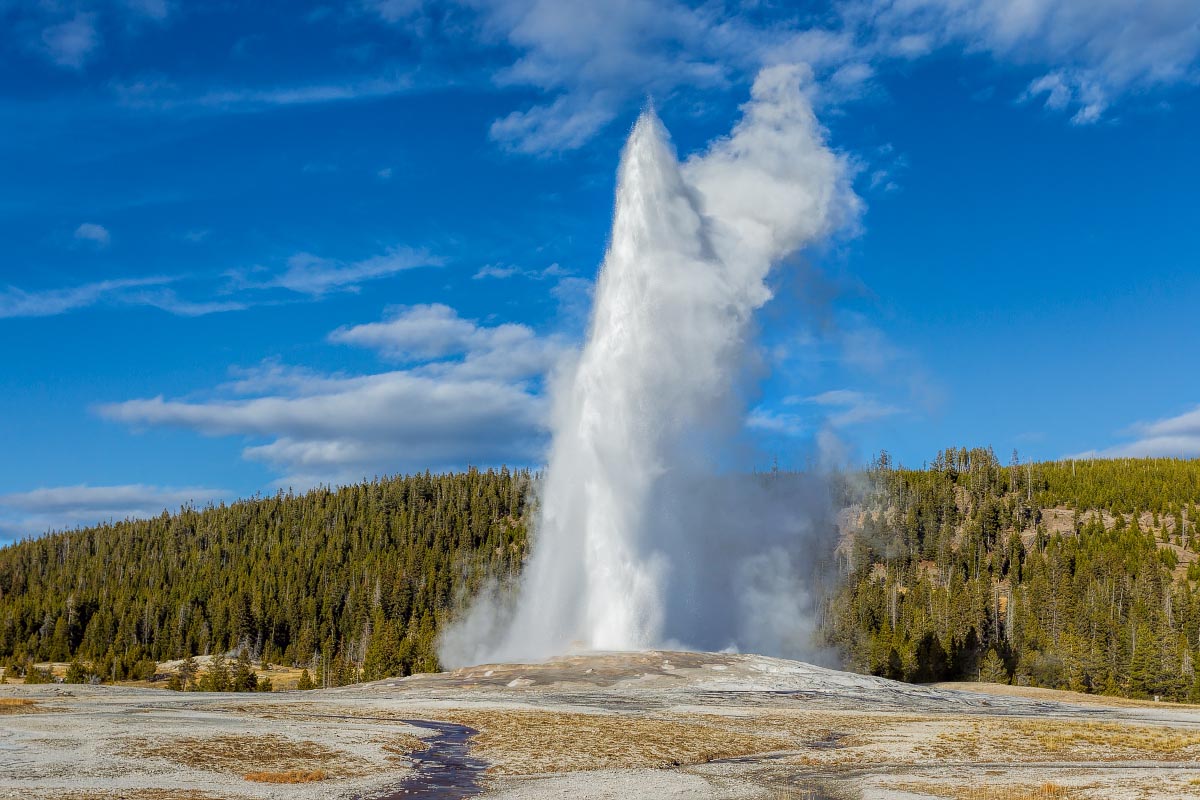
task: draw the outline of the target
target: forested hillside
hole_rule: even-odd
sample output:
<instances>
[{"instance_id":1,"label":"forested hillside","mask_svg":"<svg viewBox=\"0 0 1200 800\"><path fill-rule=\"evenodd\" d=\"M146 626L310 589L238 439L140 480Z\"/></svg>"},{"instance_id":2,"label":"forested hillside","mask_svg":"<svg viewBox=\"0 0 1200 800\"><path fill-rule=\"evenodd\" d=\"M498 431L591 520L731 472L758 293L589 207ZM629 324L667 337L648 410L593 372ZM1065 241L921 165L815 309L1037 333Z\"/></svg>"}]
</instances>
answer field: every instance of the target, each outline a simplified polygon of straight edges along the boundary
<instances>
[{"instance_id":1,"label":"forested hillside","mask_svg":"<svg viewBox=\"0 0 1200 800\"><path fill-rule=\"evenodd\" d=\"M1130 695L1200 700L1200 534L1200 460L1084 460L1002 465L990 450L950 449L922 470L895 467L885 455L861 476L842 476L831 485L843 505L839 537L829 537L843 575L823 604L821 635L852 669L906 680L981 679ZM298 495L287 494L44 536L0 549L0 664L78 660L107 681L153 672L154 662L235 650L267 661L316 669L325 683L336 684L437 668L434 645L438 630L489 576L513 575L526 555L529 472L472 472L408 476Z\"/></svg>"},{"instance_id":2,"label":"forested hillside","mask_svg":"<svg viewBox=\"0 0 1200 800\"><path fill-rule=\"evenodd\" d=\"M434 641L439 624L485 576L516 571L525 553L527 471L471 471L457 475L417 475L298 495L285 494L157 517L44 536L0 549L0 664L83 659L94 673L110 681L141 673L147 663L243 648L268 661L318 667L332 684L435 669Z\"/></svg>"},{"instance_id":3,"label":"forested hillside","mask_svg":"<svg viewBox=\"0 0 1200 800\"><path fill-rule=\"evenodd\" d=\"M827 601L823 632L852 669L905 680L982 679L1144 697L1200 700L1200 605L1197 522L1200 517L1200 462L1168 459L1087 460L1026 464L1001 465L990 450L950 450L922 470L895 468L884 455L870 472L869 491L846 510L838 556L846 575L840 591Z\"/></svg>"}]
</instances>

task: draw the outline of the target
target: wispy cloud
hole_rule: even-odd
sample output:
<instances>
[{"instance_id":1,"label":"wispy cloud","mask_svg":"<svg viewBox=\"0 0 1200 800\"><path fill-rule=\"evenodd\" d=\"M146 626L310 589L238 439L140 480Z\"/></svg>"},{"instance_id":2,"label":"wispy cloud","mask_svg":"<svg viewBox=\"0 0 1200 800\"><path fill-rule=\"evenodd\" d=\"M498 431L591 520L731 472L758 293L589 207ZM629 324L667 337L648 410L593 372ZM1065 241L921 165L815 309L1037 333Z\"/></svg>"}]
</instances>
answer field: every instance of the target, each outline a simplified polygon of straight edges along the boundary
<instances>
[{"instance_id":1,"label":"wispy cloud","mask_svg":"<svg viewBox=\"0 0 1200 800\"><path fill-rule=\"evenodd\" d=\"M78 12L70 19L50 25L42 29L40 36L41 44L47 56L58 66L77 70L82 68L92 54L101 45L101 38L96 26L96 15L92 13Z\"/></svg>"},{"instance_id":2,"label":"wispy cloud","mask_svg":"<svg viewBox=\"0 0 1200 800\"><path fill-rule=\"evenodd\" d=\"M406 247L393 247L381 254L355 261L333 259L302 252L291 256L284 271L271 277L261 278L258 269L254 273L240 272L231 273L235 287L257 289L281 288L307 295L320 296L333 291L357 291L361 283L391 276L414 268L444 265L445 259L426 250Z\"/></svg>"},{"instance_id":3,"label":"wispy cloud","mask_svg":"<svg viewBox=\"0 0 1200 800\"><path fill-rule=\"evenodd\" d=\"M105 3L54 2L34 2L2 4L13 7L6 21L11 31L27 31L34 35L26 43L27 47L61 68L82 72L105 46L102 30L120 35L136 35L144 26L143 22L164 23L170 18L174 3L169 0L113 0Z\"/></svg>"},{"instance_id":4,"label":"wispy cloud","mask_svg":"<svg viewBox=\"0 0 1200 800\"><path fill-rule=\"evenodd\" d=\"M193 91L182 88L171 81L156 77L145 77L134 81L112 83L111 88L120 103L131 108L164 111L256 112L281 107L312 105L386 97L411 91L414 85L409 75L353 77L340 81L273 87L236 87Z\"/></svg>"},{"instance_id":5,"label":"wispy cloud","mask_svg":"<svg viewBox=\"0 0 1200 800\"><path fill-rule=\"evenodd\" d=\"M565 277L570 274L558 264L554 263L542 269L530 269L508 264L489 264L482 267L473 275L473 279L478 280L491 278L496 279L505 279L515 277L522 277L537 280L542 280Z\"/></svg>"},{"instance_id":6,"label":"wispy cloud","mask_svg":"<svg viewBox=\"0 0 1200 800\"><path fill-rule=\"evenodd\" d=\"M904 412L902 408L880 401L870 394L848 389L838 389L803 398L788 398L786 402L812 404L827 410L826 423L834 428L841 428L875 421Z\"/></svg>"},{"instance_id":7,"label":"wispy cloud","mask_svg":"<svg viewBox=\"0 0 1200 800\"><path fill-rule=\"evenodd\" d=\"M191 300L181 297L174 289L164 288L159 290L144 291L132 293L125 298L125 302L131 305L142 305L156 308L174 315L188 317L204 316L209 314L241 311L250 307L251 303L227 299L213 300Z\"/></svg>"},{"instance_id":8,"label":"wispy cloud","mask_svg":"<svg viewBox=\"0 0 1200 800\"><path fill-rule=\"evenodd\" d=\"M37 290L26 290L12 285L0 289L0 319L7 318L52 316L98 305L118 307L153 307L179 316L198 316L216 313L246 310L252 307L301 300L316 301L334 292L357 292L363 283L392 276L410 269L444 264L446 260L423 249L393 247L380 254L356 261L341 260L300 253L291 256L282 270L274 273L267 267L257 267L251 270L231 270L219 276L185 275L111 279L69 287ZM98 225L84 224L75 235L100 246L107 241L107 231Z\"/></svg>"},{"instance_id":9,"label":"wispy cloud","mask_svg":"<svg viewBox=\"0 0 1200 800\"><path fill-rule=\"evenodd\" d=\"M809 421L799 414L778 411L760 407L751 410L744 421L747 428L769 434L798 437L810 431L811 427Z\"/></svg>"},{"instance_id":10,"label":"wispy cloud","mask_svg":"<svg viewBox=\"0 0 1200 800\"><path fill-rule=\"evenodd\" d=\"M175 426L210 436L237 436L249 438L243 457L268 463L283 475L280 484L300 486L323 482L354 480L373 474L409 469L462 467L467 464L529 462L539 458L544 444L546 401L542 393L542 379L568 347L555 337L541 337L524 325L485 325L463 318L445 305L399 308L381 322L341 328L329 335L333 342L369 347L406 366L392 371L362 375L331 375L269 362L256 369L238 371L235 382L217 388L211 401L175 400L157 397L104 404L96 408L100 416L138 428Z\"/></svg>"},{"instance_id":11,"label":"wispy cloud","mask_svg":"<svg viewBox=\"0 0 1200 800\"><path fill-rule=\"evenodd\" d=\"M124 0L125 5L131 10L149 19L161 22L167 19L174 10L174 3L167 0Z\"/></svg>"},{"instance_id":12,"label":"wispy cloud","mask_svg":"<svg viewBox=\"0 0 1200 800\"><path fill-rule=\"evenodd\" d=\"M231 496L227 490L205 487L185 487L177 488L138 484L100 486L78 485L41 488L30 491L0 495L0 538L13 538L107 521L149 517L190 504L199 505Z\"/></svg>"},{"instance_id":13,"label":"wispy cloud","mask_svg":"<svg viewBox=\"0 0 1200 800\"><path fill-rule=\"evenodd\" d=\"M559 335L540 335L527 325L510 323L488 326L460 317L454 309L440 303L396 308L385 321L336 329L329 337L330 341L372 348L391 360L424 365L416 368L428 374L443 375L453 374L457 378L480 378L519 381L547 374L570 349L570 345Z\"/></svg>"},{"instance_id":14,"label":"wispy cloud","mask_svg":"<svg viewBox=\"0 0 1200 800\"><path fill-rule=\"evenodd\" d=\"M458 33L473 32L476 46L512 56L509 65L492 76L497 85L530 87L543 93L543 100L500 116L489 129L494 140L513 151L536 155L579 148L646 95L664 99L700 89L717 90L744 81L763 68L784 63L807 63L819 78L810 91L820 104L849 102L870 92L882 68L949 49L988 54L998 63L1045 70L1027 89L1024 98L1045 96L1048 108L1071 112L1074 124L1087 124L1101 119L1114 104L1130 94L1197 82L1200 50L1200 8L1191 0L1164 0L1150 5L1088 0L978 0L841 0L820 17L797 13L785 4L747 16L737 4L691 4L673 0L631 0L617 4L566 3L555 0L485 0L442 4L438 9L455 13ZM384 22L417 31L427 19L431 5L411 0L378 0L365 4Z\"/></svg>"},{"instance_id":15,"label":"wispy cloud","mask_svg":"<svg viewBox=\"0 0 1200 800\"><path fill-rule=\"evenodd\" d=\"M902 408L883 402L868 393L847 389L836 389L809 396L790 396L783 399L783 406L793 409L806 406L815 407L812 411L784 410L760 406L750 410L745 423L748 428L767 433L794 437L830 429L838 430L883 419L904 412Z\"/></svg>"},{"instance_id":16,"label":"wispy cloud","mask_svg":"<svg viewBox=\"0 0 1200 800\"><path fill-rule=\"evenodd\" d=\"M36 291L26 291L11 285L0 291L0 318L33 317L53 316L100 303L136 303L137 290L169 283L172 279L161 277L118 279L95 282L73 287Z\"/></svg>"},{"instance_id":17,"label":"wispy cloud","mask_svg":"<svg viewBox=\"0 0 1200 800\"><path fill-rule=\"evenodd\" d=\"M1077 454L1073 457L1200 457L1200 405L1178 415L1133 425L1129 430L1134 440L1104 448Z\"/></svg>"},{"instance_id":18,"label":"wispy cloud","mask_svg":"<svg viewBox=\"0 0 1200 800\"><path fill-rule=\"evenodd\" d=\"M74 237L79 240L91 242L99 247L105 247L110 243L111 239L109 231L103 226L95 223L85 222L78 226L74 233Z\"/></svg>"},{"instance_id":19,"label":"wispy cloud","mask_svg":"<svg viewBox=\"0 0 1200 800\"><path fill-rule=\"evenodd\" d=\"M1200 52L1200 7L1188 0L1173 0L1133 6L1127 3L1086 0L1029 0L1020 3L998 0L963 3L958 0L916 0L912 2L874 1L844 6L856 24L870 31L869 47L881 53L894 53L904 41L921 44L913 50L916 55L951 46L988 53L999 62L1047 69L1045 74L1031 82L1024 98L1045 96L1047 109L1073 112L1072 123L1085 124L1099 120L1113 103L1131 93L1196 82Z\"/></svg>"}]
</instances>

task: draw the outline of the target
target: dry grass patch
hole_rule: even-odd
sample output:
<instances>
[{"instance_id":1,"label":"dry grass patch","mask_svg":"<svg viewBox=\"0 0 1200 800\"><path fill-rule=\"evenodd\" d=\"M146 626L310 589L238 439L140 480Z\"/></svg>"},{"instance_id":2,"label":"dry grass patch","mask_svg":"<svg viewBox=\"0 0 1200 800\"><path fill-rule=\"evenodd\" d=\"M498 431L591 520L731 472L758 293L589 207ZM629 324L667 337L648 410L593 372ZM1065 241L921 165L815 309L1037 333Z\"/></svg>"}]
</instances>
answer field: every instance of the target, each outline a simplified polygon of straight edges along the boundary
<instances>
[{"instance_id":1,"label":"dry grass patch","mask_svg":"<svg viewBox=\"0 0 1200 800\"><path fill-rule=\"evenodd\" d=\"M39 705L37 701L26 698L16 698L6 697L0 699L0 715L11 715L36 713L46 710Z\"/></svg>"},{"instance_id":2,"label":"dry grass patch","mask_svg":"<svg viewBox=\"0 0 1200 800\"><path fill-rule=\"evenodd\" d=\"M271 735L224 735L207 738L187 737L164 742L159 740L136 740L123 748L123 755L138 757L156 757L172 761L183 766L204 770L242 775L263 772L286 772L294 770L324 771L330 778L363 774L370 765L365 760L349 753L331 748L317 742L293 740L283 736Z\"/></svg>"},{"instance_id":3,"label":"dry grass patch","mask_svg":"<svg viewBox=\"0 0 1200 800\"><path fill-rule=\"evenodd\" d=\"M1058 752L1090 751L1094 755L1116 758L1134 756L1165 760L1191 760L1200 753L1200 731L1109 722L1072 723L1067 725L1042 722L1021 721L1016 727L1016 733L1031 736L1039 747Z\"/></svg>"},{"instance_id":4,"label":"dry grass patch","mask_svg":"<svg viewBox=\"0 0 1200 800\"><path fill-rule=\"evenodd\" d=\"M1200 731L1116 722L1081 722L1046 719L997 719L976 722L940 734L930 743L917 749L923 756L941 759L980 759L1004 761L1047 761L1068 760L1101 761L1144 760L1164 761L1195 760L1200 757Z\"/></svg>"},{"instance_id":5,"label":"dry grass patch","mask_svg":"<svg viewBox=\"0 0 1200 800\"><path fill-rule=\"evenodd\" d=\"M383 752L387 754L389 760L397 760L408 756L414 752L428 749L428 745L422 738L409 734L400 734L384 740L376 740Z\"/></svg>"},{"instance_id":6,"label":"dry grass patch","mask_svg":"<svg viewBox=\"0 0 1200 800\"><path fill-rule=\"evenodd\" d=\"M48 800L239 800L226 794L220 796L193 790L149 789L124 789L111 791L97 790L64 793L56 790L53 794L40 794L28 795L29 799Z\"/></svg>"},{"instance_id":7,"label":"dry grass patch","mask_svg":"<svg viewBox=\"0 0 1200 800\"><path fill-rule=\"evenodd\" d=\"M659 768L693 764L789 748L792 743L780 738L744 733L711 724L675 721L622 715L520 711L463 711L438 714L438 718L478 729L480 733L473 741L475 751L495 764L491 772L513 775L619 768Z\"/></svg>"},{"instance_id":8,"label":"dry grass patch","mask_svg":"<svg viewBox=\"0 0 1200 800\"><path fill-rule=\"evenodd\" d=\"M266 772L262 771L249 773L243 776L246 781L275 784L297 784L323 781L329 778L329 774L322 770L288 770L281 772Z\"/></svg>"},{"instance_id":9,"label":"dry grass patch","mask_svg":"<svg viewBox=\"0 0 1200 800\"><path fill-rule=\"evenodd\" d=\"M959 800L1067 800L1074 797L1080 797L1079 790L1051 783L1045 783L1035 786L1001 786L953 787L937 784L919 783L907 783L893 787L903 791Z\"/></svg>"}]
</instances>

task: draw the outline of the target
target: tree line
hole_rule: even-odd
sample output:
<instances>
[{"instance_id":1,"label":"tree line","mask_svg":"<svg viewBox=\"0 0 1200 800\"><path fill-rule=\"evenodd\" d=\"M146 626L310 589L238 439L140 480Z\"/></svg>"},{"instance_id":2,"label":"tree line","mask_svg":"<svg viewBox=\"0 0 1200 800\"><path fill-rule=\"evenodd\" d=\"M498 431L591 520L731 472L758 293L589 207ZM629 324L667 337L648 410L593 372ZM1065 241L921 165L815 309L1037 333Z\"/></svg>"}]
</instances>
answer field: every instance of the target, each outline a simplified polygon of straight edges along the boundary
<instances>
[{"instance_id":1,"label":"tree line","mask_svg":"<svg viewBox=\"0 0 1200 800\"><path fill-rule=\"evenodd\" d=\"M176 688L264 688L247 675L249 659L306 668L303 686L330 686L437 669L436 635L486 581L516 575L527 553L533 475L505 469L385 478L346 487L270 496L40 536L0 549L0 663L19 674L36 661L70 662L71 680L147 679L162 661L217 655L214 673L181 670ZM834 559L841 576L822 601L819 637L853 670L904 680L982 679L1114 694L1200 700L1200 535L1200 461L1172 459L1086 460L1003 464L990 449L949 448L920 469L899 467L884 453L860 475L841 476L829 484L845 521Z\"/></svg>"},{"instance_id":2,"label":"tree line","mask_svg":"<svg viewBox=\"0 0 1200 800\"><path fill-rule=\"evenodd\" d=\"M32 661L78 661L102 681L144 678L158 662L208 654L244 653L253 659L312 668L326 686L436 669L435 641L439 628L489 576L514 574L525 556L530 474L527 470L471 470L463 473L393 477L335 489L321 488L302 494L288 493L202 508L184 507L176 513L44 535L0 548L0 661L20 675Z\"/></svg>"},{"instance_id":3,"label":"tree line","mask_svg":"<svg viewBox=\"0 0 1200 800\"><path fill-rule=\"evenodd\" d=\"M866 492L850 508L851 530L838 549L844 580L824 605L823 636L852 669L907 681L987 680L1137 697L1200 700L1200 567L1195 561L1200 542L1194 527L1200 515L1200 461L1178 459L1080 460L1021 464L1016 455L1004 466L990 449L948 449L921 470L896 467L885 454L869 469Z\"/></svg>"}]
</instances>

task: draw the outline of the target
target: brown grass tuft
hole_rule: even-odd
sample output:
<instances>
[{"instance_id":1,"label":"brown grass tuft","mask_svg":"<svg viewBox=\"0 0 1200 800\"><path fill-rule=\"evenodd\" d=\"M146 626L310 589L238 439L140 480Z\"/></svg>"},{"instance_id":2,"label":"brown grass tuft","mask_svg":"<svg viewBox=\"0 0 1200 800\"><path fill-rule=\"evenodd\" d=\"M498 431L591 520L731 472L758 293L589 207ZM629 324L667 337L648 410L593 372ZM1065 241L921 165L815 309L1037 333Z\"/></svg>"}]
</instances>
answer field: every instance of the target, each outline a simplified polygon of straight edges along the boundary
<instances>
[{"instance_id":1,"label":"brown grass tuft","mask_svg":"<svg viewBox=\"0 0 1200 800\"><path fill-rule=\"evenodd\" d=\"M955 759L971 758L1002 761L1050 761L1067 760L1090 761L1154 760L1160 761L1195 760L1200 756L1200 732L1163 726L1116 722L1083 722L1046 719L1011 719L1007 720L979 720L940 734L931 741L917 747L918 753L928 758Z\"/></svg>"},{"instance_id":2,"label":"brown grass tuft","mask_svg":"<svg viewBox=\"0 0 1200 800\"><path fill-rule=\"evenodd\" d=\"M352 753L334 749L317 742L295 740L275 734L263 735L224 735L207 738L187 737L168 741L141 739L128 743L122 750L126 756L162 758L191 768L242 775L261 772L324 771L329 778L362 774L370 764Z\"/></svg>"},{"instance_id":3,"label":"brown grass tuft","mask_svg":"<svg viewBox=\"0 0 1200 800\"><path fill-rule=\"evenodd\" d=\"M409 734L399 734L381 742L381 750L388 754L388 759L398 759L406 757L414 752L427 749L428 745L422 738Z\"/></svg>"},{"instance_id":4,"label":"brown grass tuft","mask_svg":"<svg viewBox=\"0 0 1200 800\"><path fill-rule=\"evenodd\" d=\"M243 778L248 781L276 784L296 784L322 781L328 779L329 775L324 770L291 770L280 772L267 772L263 771L247 773Z\"/></svg>"},{"instance_id":5,"label":"brown grass tuft","mask_svg":"<svg viewBox=\"0 0 1200 800\"><path fill-rule=\"evenodd\" d=\"M153 789L123 789L118 791L98 790L62 793L62 791L56 791L52 794L35 793L21 796L27 800L236 800L242 796L231 797L227 795L218 796L203 792L191 790Z\"/></svg>"},{"instance_id":6,"label":"brown grass tuft","mask_svg":"<svg viewBox=\"0 0 1200 800\"><path fill-rule=\"evenodd\" d=\"M33 713L44 710L34 699L6 697L0 699L0 715L24 714Z\"/></svg>"},{"instance_id":7,"label":"brown grass tuft","mask_svg":"<svg viewBox=\"0 0 1200 800\"><path fill-rule=\"evenodd\" d=\"M478 729L480 733L474 740L474 750L494 764L493 773L514 775L619 768L660 768L704 763L720 759L786 749L794 745L784 738L743 733L708 724L621 715L508 710L502 711L462 711L439 713L437 717Z\"/></svg>"},{"instance_id":8,"label":"brown grass tuft","mask_svg":"<svg viewBox=\"0 0 1200 800\"><path fill-rule=\"evenodd\" d=\"M1061 786L1053 783L1045 783L1038 786L1021 785L1013 786L995 786L959 787L927 783L907 783L896 785L895 789L957 800L1064 800L1079 796L1075 788Z\"/></svg>"}]
</instances>

